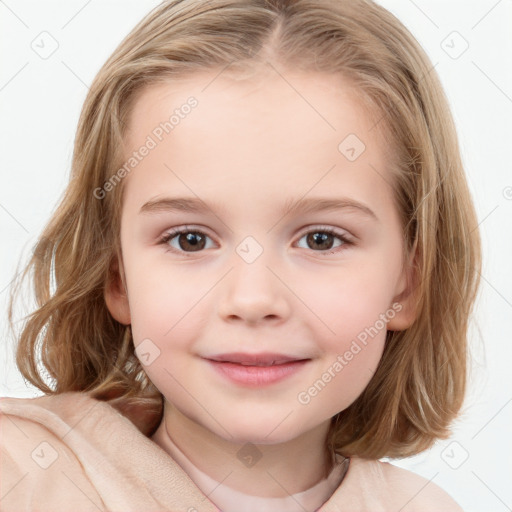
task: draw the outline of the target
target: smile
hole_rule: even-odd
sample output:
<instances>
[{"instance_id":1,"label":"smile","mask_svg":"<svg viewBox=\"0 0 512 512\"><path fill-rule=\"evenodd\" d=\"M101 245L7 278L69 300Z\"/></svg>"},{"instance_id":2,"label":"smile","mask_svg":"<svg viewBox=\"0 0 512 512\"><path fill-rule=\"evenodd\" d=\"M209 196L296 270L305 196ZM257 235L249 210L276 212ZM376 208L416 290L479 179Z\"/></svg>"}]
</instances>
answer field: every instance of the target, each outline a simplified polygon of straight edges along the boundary
<instances>
[{"instance_id":1,"label":"smile","mask_svg":"<svg viewBox=\"0 0 512 512\"><path fill-rule=\"evenodd\" d=\"M249 361L245 360L237 362L206 359L209 364L218 374L236 384L252 387L256 387L265 386L276 383L299 372L311 359L288 359L283 361L278 359L263 361Z\"/></svg>"}]
</instances>

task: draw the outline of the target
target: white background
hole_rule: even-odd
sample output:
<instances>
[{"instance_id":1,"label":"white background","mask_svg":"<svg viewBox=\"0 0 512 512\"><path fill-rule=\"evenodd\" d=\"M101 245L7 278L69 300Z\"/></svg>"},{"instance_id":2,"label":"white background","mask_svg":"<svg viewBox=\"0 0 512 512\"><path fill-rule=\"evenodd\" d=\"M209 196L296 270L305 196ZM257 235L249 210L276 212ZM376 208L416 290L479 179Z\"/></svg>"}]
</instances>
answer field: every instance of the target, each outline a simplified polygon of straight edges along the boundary
<instances>
[{"instance_id":1,"label":"white background","mask_svg":"<svg viewBox=\"0 0 512 512\"><path fill-rule=\"evenodd\" d=\"M392 462L431 479L450 493L467 512L512 511L512 428L512 379L509 369L512 353L511 323L512 315L512 167L511 163L512 129L512 1L380 0L380 4L392 11L412 32L428 53L445 87L457 126L468 178L478 214L483 241L484 261L481 289L471 327L470 338L474 359L470 390L460 420L455 424L453 438L438 443L433 449L414 458ZM20 260L26 259L37 236L52 213L68 181L73 142L79 113L90 83L103 63L133 26L158 2L154 0L84 0L50 1L0 0L0 138L2 145L0 156L0 225L2 238L0 276L0 396L32 397L41 394L26 385L16 369L12 355L12 340L8 332L6 316L9 286ZM52 55L43 60L33 49L43 36L47 47L59 45ZM467 43L468 49L457 57Z\"/></svg>"}]
</instances>

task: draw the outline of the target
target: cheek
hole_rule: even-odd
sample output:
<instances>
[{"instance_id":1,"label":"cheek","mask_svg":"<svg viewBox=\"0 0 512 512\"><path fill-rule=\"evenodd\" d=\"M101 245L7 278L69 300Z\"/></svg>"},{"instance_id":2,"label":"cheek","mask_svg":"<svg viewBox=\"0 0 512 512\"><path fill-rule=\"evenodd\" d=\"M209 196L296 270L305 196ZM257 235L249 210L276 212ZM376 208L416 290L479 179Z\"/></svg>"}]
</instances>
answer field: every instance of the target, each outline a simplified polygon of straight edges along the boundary
<instances>
[{"instance_id":1,"label":"cheek","mask_svg":"<svg viewBox=\"0 0 512 512\"><path fill-rule=\"evenodd\" d=\"M339 320L333 324L336 331L336 335L317 337L317 344L323 351L322 364L317 367L302 389L302 393L297 396L299 403L308 404L314 400L314 406L318 413L327 417L331 417L350 406L364 390L372 378L380 362L385 345L386 335L386 324L376 313L377 309L371 310L358 311L349 307L346 312L355 313L344 317L339 314Z\"/></svg>"},{"instance_id":2,"label":"cheek","mask_svg":"<svg viewBox=\"0 0 512 512\"><path fill-rule=\"evenodd\" d=\"M298 291L311 312L315 312L310 317L315 334L320 335L326 345L326 350L340 351L348 349L351 340L357 338L364 339L364 334L369 328L375 334L375 328L385 334L387 324L381 318L388 318L392 304L392 291L390 271L386 272L376 264L363 268L340 271L337 275L327 274L315 274L314 286L304 286Z\"/></svg>"},{"instance_id":3,"label":"cheek","mask_svg":"<svg viewBox=\"0 0 512 512\"><path fill-rule=\"evenodd\" d=\"M150 275L140 275L133 280L131 292L135 298L134 303L130 303L133 341L138 359L141 361L145 372L154 385L174 401L185 404L190 397L184 391L182 383L188 382L189 376L194 374L194 368L190 356L193 351L194 343L201 331L201 318L206 318L205 305L208 301L202 301L201 297L208 291L204 285L199 289L191 285L190 281L183 282L168 275L157 279L154 272Z\"/></svg>"},{"instance_id":4,"label":"cheek","mask_svg":"<svg viewBox=\"0 0 512 512\"><path fill-rule=\"evenodd\" d=\"M301 291L309 300L308 304L318 317L311 315L309 325L318 347L321 351L325 362L305 385L303 399L299 396L299 402L304 404L315 401L315 407L331 416L346 408L355 401L370 381L378 366L384 349L388 321L394 317L395 311L391 304L392 295L390 289L389 271L386 273L376 264L371 269L342 274L335 278L315 279L315 287Z\"/></svg>"},{"instance_id":5,"label":"cheek","mask_svg":"<svg viewBox=\"0 0 512 512\"><path fill-rule=\"evenodd\" d=\"M317 376L305 385L297 395L297 400L302 407L308 407L313 417L331 418L354 403L367 386L374 374L380 360L384 346L384 340L383 336L378 336L369 344L354 343L348 351L341 353L322 369L322 373Z\"/></svg>"},{"instance_id":6,"label":"cheek","mask_svg":"<svg viewBox=\"0 0 512 512\"><path fill-rule=\"evenodd\" d=\"M128 284L133 337L136 344L141 340L147 338L153 339L162 349L169 344L186 345L193 334L192 330L198 327L200 318L207 318L198 313L202 306L202 299L212 284L201 282L195 283L191 275L153 266L153 270L146 272L135 272Z\"/></svg>"}]
</instances>

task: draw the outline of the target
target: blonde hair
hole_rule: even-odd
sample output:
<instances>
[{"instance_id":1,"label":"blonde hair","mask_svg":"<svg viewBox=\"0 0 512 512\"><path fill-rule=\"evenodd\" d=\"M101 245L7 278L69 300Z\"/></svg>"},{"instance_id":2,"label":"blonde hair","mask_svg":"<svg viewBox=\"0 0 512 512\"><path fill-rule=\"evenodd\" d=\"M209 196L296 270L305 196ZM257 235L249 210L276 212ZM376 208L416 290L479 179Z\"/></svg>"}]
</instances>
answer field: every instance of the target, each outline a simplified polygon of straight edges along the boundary
<instances>
[{"instance_id":1,"label":"blonde hair","mask_svg":"<svg viewBox=\"0 0 512 512\"><path fill-rule=\"evenodd\" d=\"M105 287L116 275L120 252L119 236L123 181L100 201L94 194L124 162L123 135L136 97L149 84L190 76L195 72L231 67L237 74L268 61L286 66L290 70L336 74L347 79L376 116L375 125L393 150L394 192L405 235L404 255L416 249L418 315L412 326L402 331L388 331L383 356L371 381L354 403L333 418L326 445L339 453L369 458L410 456L429 448L435 440L450 435L449 426L462 407L466 384L468 322L478 289L481 263L480 242L475 212L465 177L455 129L448 104L435 70L417 41L391 13L369 0L338 1L334 0L177 0L163 2L147 15L121 43L96 76L85 101L76 134L70 182L56 210L39 239L20 280L25 279L30 272L38 308L26 318L18 340L16 362L22 375L46 394L82 391L109 402L127 415L138 408L154 412L151 425L137 418L133 420L148 436L157 426L162 414L162 396L147 377L134 352L131 330L112 318L104 300ZM15 294L12 290L8 316L11 323ZM52 383L44 382L44 372Z\"/></svg>"}]
</instances>

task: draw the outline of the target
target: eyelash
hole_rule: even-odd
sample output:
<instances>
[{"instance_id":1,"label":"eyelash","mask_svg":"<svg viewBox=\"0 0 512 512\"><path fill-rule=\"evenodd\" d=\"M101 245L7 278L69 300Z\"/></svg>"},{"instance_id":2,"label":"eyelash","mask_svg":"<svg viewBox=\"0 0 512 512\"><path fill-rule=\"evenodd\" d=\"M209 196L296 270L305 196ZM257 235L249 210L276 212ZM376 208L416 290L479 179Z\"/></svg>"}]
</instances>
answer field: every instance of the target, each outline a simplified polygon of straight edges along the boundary
<instances>
[{"instance_id":1,"label":"eyelash","mask_svg":"<svg viewBox=\"0 0 512 512\"><path fill-rule=\"evenodd\" d=\"M337 238L343 243L341 245L335 248L316 251L312 250L312 252L330 254L339 252L348 246L354 245L354 242L346 235L339 232L335 229L327 226L319 226L304 232L300 235L299 240L300 240L305 236L312 233L322 233L332 235ZM191 228L187 227L173 229L164 234L158 241L158 245L168 245L170 252L192 256L195 252L199 253L205 251L193 251L189 252L172 248L168 243L177 236L186 233L194 233L211 238L201 230Z\"/></svg>"}]
</instances>

